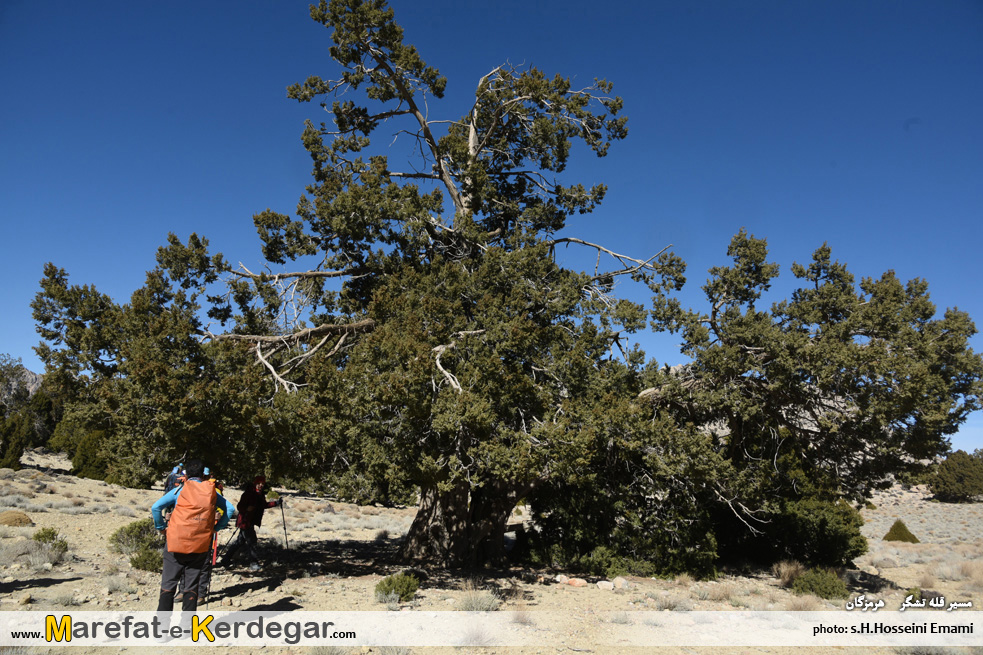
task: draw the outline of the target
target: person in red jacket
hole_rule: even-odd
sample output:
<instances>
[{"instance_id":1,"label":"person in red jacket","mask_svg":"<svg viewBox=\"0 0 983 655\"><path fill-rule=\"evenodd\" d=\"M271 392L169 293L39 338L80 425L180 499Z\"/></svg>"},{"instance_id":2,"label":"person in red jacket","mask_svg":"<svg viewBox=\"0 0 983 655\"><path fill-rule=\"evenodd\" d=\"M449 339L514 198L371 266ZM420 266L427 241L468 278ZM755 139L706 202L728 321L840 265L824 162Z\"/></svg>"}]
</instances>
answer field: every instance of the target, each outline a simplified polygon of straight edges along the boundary
<instances>
[{"instance_id":1,"label":"person in red jacket","mask_svg":"<svg viewBox=\"0 0 983 655\"><path fill-rule=\"evenodd\" d=\"M245 489L237 505L238 514L236 524L239 531L239 535L228 548L221 562L221 566L226 567L231 564L237 551L244 546L250 559L249 569L257 572L260 568L257 547L258 540L255 528L260 527L265 509L280 506L282 499L271 501L266 500L266 479L264 475L259 475L254 478L254 483Z\"/></svg>"}]
</instances>

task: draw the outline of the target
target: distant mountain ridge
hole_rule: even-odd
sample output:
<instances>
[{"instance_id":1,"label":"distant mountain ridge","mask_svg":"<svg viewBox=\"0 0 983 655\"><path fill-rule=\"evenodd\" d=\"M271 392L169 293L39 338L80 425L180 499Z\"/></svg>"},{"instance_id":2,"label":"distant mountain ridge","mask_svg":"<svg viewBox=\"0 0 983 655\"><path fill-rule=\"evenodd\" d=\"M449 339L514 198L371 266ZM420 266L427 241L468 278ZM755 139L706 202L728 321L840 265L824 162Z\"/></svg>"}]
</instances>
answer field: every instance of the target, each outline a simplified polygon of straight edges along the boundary
<instances>
[{"instance_id":1,"label":"distant mountain ridge","mask_svg":"<svg viewBox=\"0 0 983 655\"><path fill-rule=\"evenodd\" d=\"M30 395L33 395L40 387L43 379L43 375L35 373L22 366L21 369L21 378L24 385L28 390Z\"/></svg>"}]
</instances>

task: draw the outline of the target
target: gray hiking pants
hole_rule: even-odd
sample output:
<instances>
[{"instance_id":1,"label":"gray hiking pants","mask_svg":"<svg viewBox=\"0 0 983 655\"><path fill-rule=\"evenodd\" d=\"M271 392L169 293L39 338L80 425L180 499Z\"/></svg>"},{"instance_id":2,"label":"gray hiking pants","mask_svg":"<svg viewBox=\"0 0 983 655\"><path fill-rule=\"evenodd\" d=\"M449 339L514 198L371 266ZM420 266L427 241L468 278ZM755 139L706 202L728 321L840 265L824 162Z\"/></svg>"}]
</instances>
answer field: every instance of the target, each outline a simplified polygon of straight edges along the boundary
<instances>
[{"instance_id":1,"label":"gray hiking pants","mask_svg":"<svg viewBox=\"0 0 983 655\"><path fill-rule=\"evenodd\" d=\"M187 554L171 552L165 548L163 555L163 564L161 588L157 612L169 612L173 610L175 593L179 583L183 591L182 610L194 612L197 608L199 583L205 563L210 560L210 552Z\"/></svg>"}]
</instances>

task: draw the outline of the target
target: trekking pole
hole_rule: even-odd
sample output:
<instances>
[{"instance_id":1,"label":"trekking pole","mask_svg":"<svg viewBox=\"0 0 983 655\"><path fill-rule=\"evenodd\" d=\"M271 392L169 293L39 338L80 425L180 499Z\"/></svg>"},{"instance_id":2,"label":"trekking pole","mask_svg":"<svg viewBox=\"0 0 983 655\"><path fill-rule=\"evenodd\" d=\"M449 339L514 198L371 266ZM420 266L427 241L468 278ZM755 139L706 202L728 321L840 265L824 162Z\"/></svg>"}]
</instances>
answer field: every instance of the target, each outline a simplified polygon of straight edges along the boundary
<instances>
[{"instance_id":1,"label":"trekking pole","mask_svg":"<svg viewBox=\"0 0 983 655\"><path fill-rule=\"evenodd\" d=\"M287 533L283 503L282 496L280 502L281 512L281 516L283 524L284 533L285 541L285 548L289 550L289 545L287 537Z\"/></svg>"},{"instance_id":2,"label":"trekking pole","mask_svg":"<svg viewBox=\"0 0 983 655\"><path fill-rule=\"evenodd\" d=\"M212 579L215 573L215 565L217 557L218 543L218 535L216 531L213 536L213 542L211 550L211 566L209 572L208 583L206 586L204 597L205 601L205 608L207 611L210 598L210 591Z\"/></svg>"}]
</instances>

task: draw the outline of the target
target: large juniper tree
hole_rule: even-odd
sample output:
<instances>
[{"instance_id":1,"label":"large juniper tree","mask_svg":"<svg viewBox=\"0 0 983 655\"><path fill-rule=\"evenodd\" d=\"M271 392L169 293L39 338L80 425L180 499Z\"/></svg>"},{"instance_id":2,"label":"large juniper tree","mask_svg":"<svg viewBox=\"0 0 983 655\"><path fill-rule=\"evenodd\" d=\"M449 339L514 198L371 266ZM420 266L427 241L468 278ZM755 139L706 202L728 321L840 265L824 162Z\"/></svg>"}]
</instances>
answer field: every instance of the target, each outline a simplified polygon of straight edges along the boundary
<instances>
[{"instance_id":1,"label":"large juniper tree","mask_svg":"<svg viewBox=\"0 0 983 655\"><path fill-rule=\"evenodd\" d=\"M575 147L600 156L627 133L620 102L606 80L575 88L570 79L504 64L479 79L470 105L435 120L447 81L408 44L384 1L335 0L311 7L311 17L331 31L330 55L340 69L334 80L312 77L287 89L290 97L302 102L318 101L331 117L331 124L306 124L303 141L313 160L313 180L292 217L268 209L254 217L268 265L263 273L232 267L196 236L185 243L172 236L148 280L164 286L140 293L174 309L160 314L177 331L186 320L191 328L173 338L180 352L170 364L192 378L166 386L173 391L201 384L193 372L209 370L185 335L196 333L218 344L244 344L281 391L294 392L303 429L293 436L306 447L307 464L341 472L342 491L362 499L384 500L417 488L422 504L403 546L405 556L456 565L500 556L506 520L515 504L552 476L555 459L575 448L585 421L569 421L569 408L604 400L590 388L620 363L607 362L625 334L645 327L645 309L613 296L614 280L621 275L659 287L664 272L673 284L678 262L669 255L639 260L572 237L558 236L570 214L591 212L604 197L605 187L563 183L563 172ZM557 246L591 248L612 264L587 273L566 268L554 257ZM416 158L406 170L392 166L386 153L395 133L412 140ZM194 403L184 397L174 426L183 432L203 427ZM128 431L167 430L167 424L140 410ZM95 353L87 364L107 379L117 372L115 354L108 365ZM227 329L199 323L193 309L207 297L209 317ZM59 295L69 290L52 267L45 285ZM56 310L38 299L39 321L51 327ZM146 372L130 349L128 379ZM150 347L147 364L168 365ZM145 379L134 387L144 398L153 385ZM228 282L227 293L212 288L221 276ZM154 332L143 342L159 344L164 332ZM111 320L123 326L132 309ZM630 397L640 390L638 381L623 393Z\"/></svg>"},{"instance_id":2,"label":"large juniper tree","mask_svg":"<svg viewBox=\"0 0 983 655\"><path fill-rule=\"evenodd\" d=\"M712 570L720 543L733 544L735 533L816 560L818 543L842 560L860 552L855 517L840 499L859 499L891 474L945 450L945 439L978 403L981 360L966 344L975 329L966 315L953 310L936 320L923 281L903 285L890 274L860 284L822 248L808 267L793 267L804 287L768 312L756 306L778 269L766 261L764 242L740 233L730 246L735 265L711 270L708 313L686 310L672 294L683 284L682 263L668 252L639 260L567 234L569 216L593 211L606 189L566 182L565 165L576 151L601 155L627 134L620 101L605 80L578 89L567 79L504 64L479 79L468 105L441 115L446 80L408 44L383 0L334 0L311 7L311 17L331 32L330 54L339 71L331 80L313 76L287 90L296 101L320 103L332 121L306 125L302 138L313 162L313 178L292 217L269 209L254 216L266 260L262 271L232 266L201 237L169 238L144 286L121 306L88 287L69 286L65 272L49 264L34 307L49 373L79 398L58 428L65 441L96 438L113 474L123 481L144 481L170 459L208 448L235 474L265 462L297 481L325 482L346 499L385 502L419 497L420 509L403 544L403 556L451 566L501 558L507 517L518 502L528 499L541 530L540 542L565 561L606 548L632 558L654 560L662 570ZM665 371L624 345L626 335L645 328L650 318L655 329L681 330L692 365ZM615 297L615 281L630 279L653 290L652 308ZM587 272L564 265L555 252L570 245L597 255L598 266ZM391 158L393 135L413 146Z\"/></svg>"}]
</instances>

